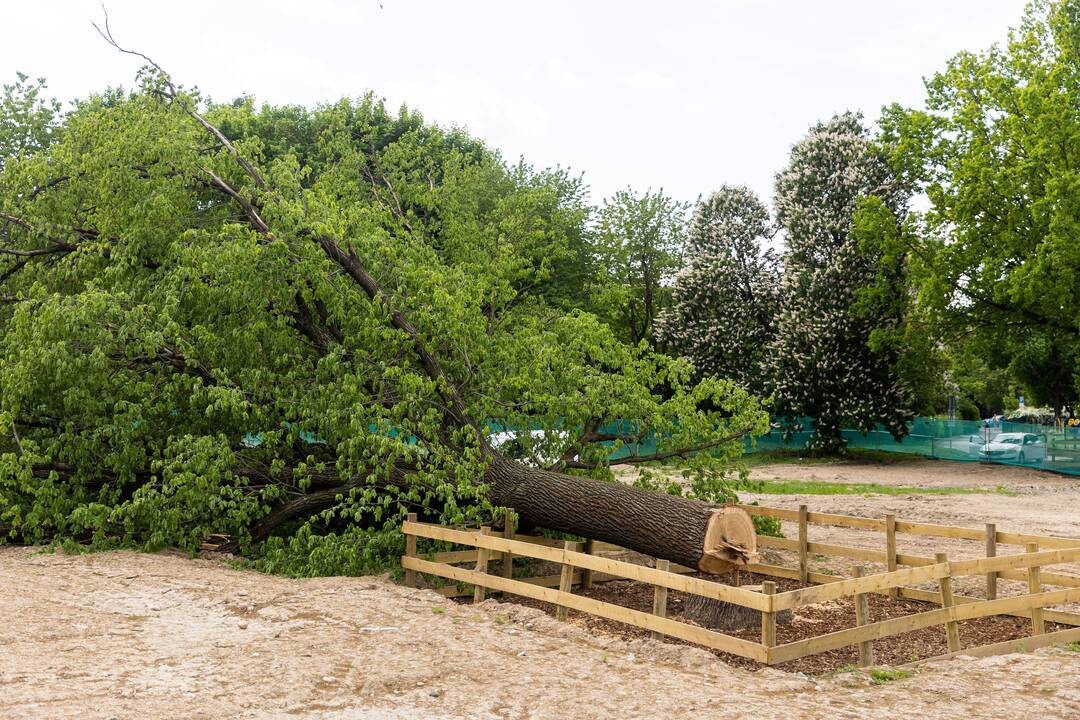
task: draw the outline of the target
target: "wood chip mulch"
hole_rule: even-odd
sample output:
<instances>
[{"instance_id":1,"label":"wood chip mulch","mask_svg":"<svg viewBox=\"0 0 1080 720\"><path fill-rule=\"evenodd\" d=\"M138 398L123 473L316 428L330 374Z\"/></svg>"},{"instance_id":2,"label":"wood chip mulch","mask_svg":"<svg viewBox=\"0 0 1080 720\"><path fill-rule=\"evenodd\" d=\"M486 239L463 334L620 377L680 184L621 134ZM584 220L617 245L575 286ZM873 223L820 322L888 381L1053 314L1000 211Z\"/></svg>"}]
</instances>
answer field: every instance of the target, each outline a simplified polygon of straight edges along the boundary
<instances>
[{"instance_id":1,"label":"wood chip mulch","mask_svg":"<svg viewBox=\"0 0 1080 720\"><path fill-rule=\"evenodd\" d=\"M830 633L855 626L854 598L842 599L796 609L790 623L777 626L777 644L783 644ZM948 653L944 626L934 626L874 641L875 663L879 665L899 665ZM1029 619L1007 616L993 616L958 622L961 649L1030 636L1032 627ZM635 581L612 581L597 584L589 591L573 590L577 594L645 612L652 612L653 586ZM854 646L829 651L791 661L777 666L781 670L817 676L852 668L858 661L858 648ZM938 607L930 603L871 594L869 598L870 621L874 622L924 612ZM570 609L567 621L596 633L630 640L649 637L649 631ZM741 572L739 578L724 575L714 579L733 584L752 585L767 580L776 581L778 593L805 587L796 581ZM551 615L555 614L555 605L522 597L506 595L500 601L541 609ZM687 594L670 590L667 605L669 617L682 620L682 610ZM753 660L717 651L712 652L731 665L755 670L766 666ZM756 643L760 641L760 626L727 633ZM1047 622L1046 633L1067 627ZM662 641L675 644L692 644L665 636ZM460 598L460 602L469 602L472 598Z\"/></svg>"}]
</instances>

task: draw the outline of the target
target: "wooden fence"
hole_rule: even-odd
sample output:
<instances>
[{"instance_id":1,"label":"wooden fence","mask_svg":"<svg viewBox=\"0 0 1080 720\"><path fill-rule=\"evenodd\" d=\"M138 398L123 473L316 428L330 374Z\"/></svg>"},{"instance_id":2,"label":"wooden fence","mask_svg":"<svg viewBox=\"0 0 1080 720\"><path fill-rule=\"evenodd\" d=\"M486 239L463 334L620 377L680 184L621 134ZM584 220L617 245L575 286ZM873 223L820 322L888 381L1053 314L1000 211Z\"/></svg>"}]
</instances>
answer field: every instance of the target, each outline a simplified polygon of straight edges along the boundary
<instances>
[{"instance_id":1,"label":"wooden fence","mask_svg":"<svg viewBox=\"0 0 1080 720\"><path fill-rule=\"evenodd\" d=\"M810 512L804 504L798 510L742 505L743 509L752 515L768 517L797 524L797 537L791 538L757 537L759 546L793 551L798 557L798 569L772 565L753 565L750 570L761 574L799 580L804 583L825 584L845 579L841 576L809 572L810 555L837 557L880 564L890 571L903 567L924 567L938 562L938 558L898 553L898 534L977 542L986 559L998 557L1000 546L1021 546L1026 553L1035 550L1080 548L1080 538L1073 538L1000 532L993 523L986 524L982 530L962 527L903 521L890 514L881 519L834 514ZM810 542L810 525L834 526L881 533L880 550L842 545ZM1027 569L1009 567L1001 570L988 570L985 574L985 597L957 596L957 602L964 603L980 599L993 600L998 596L998 579L1030 582ZM910 587L898 586L889 591L890 596L939 603L939 593ZM1069 588L1080 588L1080 577L1056 573L1040 573L1040 584ZM1080 614L1052 611L1044 615L1046 620L1062 624L1080 626ZM1003 613L1027 617L1031 614L1026 611Z\"/></svg>"},{"instance_id":2,"label":"wooden fence","mask_svg":"<svg viewBox=\"0 0 1080 720\"><path fill-rule=\"evenodd\" d=\"M573 609L695 643L771 665L843 647L859 646L861 665L873 665L873 641L933 626L942 626L950 656L961 652L957 622L996 615L1012 615L1031 618L1031 636L1020 640L962 649L965 655L982 655L1080 641L1080 615L1046 608L1080 601L1080 577L1042 571L1044 567L1080 561L1080 539L1001 533L989 524L985 531L921 523L809 512L805 505L798 510L743 506L750 513L798 523L798 538L757 537L762 546L796 551L798 567L764 564L751 565L747 570L762 575L800 580L810 586L779 593L771 580L750 590L688 576L694 569L658 562L656 569L599 554L624 549L594 541L579 543L506 533L494 535L489 528L462 530L417 521L413 515L402 525L408 546L402 561L408 586L415 586L418 572L473 586L465 591L455 585L439 589L445 596L472 594L475 602L481 601L489 589L555 604L560 618ZM735 604L761 614L761 634L759 643L665 617L668 589ZM779 612L846 597L854 598L855 615L853 627L783 644L776 642L776 616ZM896 553L896 534L907 534L982 541L986 557L950 561L944 553L931 558ZM631 579L655 586L652 614L572 593L575 584L583 588L611 579ZM809 525L831 525L883 532L883 551L809 541ZM935 603L935 609L870 623L865 597L871 592ZM887 570L867 575L858 567L854 578L811 572L811 555L837 556L882 564ZM560 564L560 574L542 577L512 578L512 558L518 556ZM974 576L986 578L986 598L955 594L952 580ZM420 556L417 550L418 537L473 548ZM1027 593L1010 597L996 597L998 578L1025 581ZM997 555L997 545L1022 545L1025 552ZM1046 621L1073 627L1047 634ZM502 560L499 574L489 572L489 563ZM932 583L936 591L909 586ZM473 569L455 566L463 563L476 563Z\"/></svg>"}]
</instances>

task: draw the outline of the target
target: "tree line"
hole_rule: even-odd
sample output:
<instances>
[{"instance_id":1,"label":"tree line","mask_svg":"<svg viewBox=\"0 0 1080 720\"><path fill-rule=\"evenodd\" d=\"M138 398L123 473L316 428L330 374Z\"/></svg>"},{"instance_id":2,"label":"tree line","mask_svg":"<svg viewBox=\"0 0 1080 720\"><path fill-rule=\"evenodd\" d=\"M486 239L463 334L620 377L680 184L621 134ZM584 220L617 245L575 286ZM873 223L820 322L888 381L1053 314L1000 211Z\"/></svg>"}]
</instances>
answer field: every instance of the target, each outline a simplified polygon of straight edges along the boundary
<instances>
[{"instance_id":1,"label":"tree line","mask_svg":"<svg viewBox=\"0 0 1080 720\"><path fill-rule=\"evenodd\" d=\"M865 431L881 424L899 438L912 416L945 414L952 395L960 418L977 419L1016 407L1018 397L1049 407L1057 418L1076 413L1080 312L1076 294L1080 209L1077 183L1080 152L1080 29L1077 3L1034 3L1006 43L978 53L962 52L926 82L925 109L886 106L872 131L859 114L847 112L815 125L792 147L787 165L776 174L772 211L746 187L725 185L694 205L692 216L660 236L646 230L670 215L674 203L622 193L601 209L601 266L611 263L610 246L629 252L641 272L613 278L621 290L598 298L602 315L622 324L624 336L636 341L643 333L603 307L607 297L652 323L645 335L660 349L689 358L699 374L733 378L759 396L771 398L775 415L817 420L813 446L831 452L842 448L841 426ZM650 206L658 209L652 221L622 226L606 217L625 218ZM685 243L652 241L679 237L681 227ZM659 278L644 269L667 268ZM628 239L620 246L607 235Z\"/></svg>"}]
</instances>

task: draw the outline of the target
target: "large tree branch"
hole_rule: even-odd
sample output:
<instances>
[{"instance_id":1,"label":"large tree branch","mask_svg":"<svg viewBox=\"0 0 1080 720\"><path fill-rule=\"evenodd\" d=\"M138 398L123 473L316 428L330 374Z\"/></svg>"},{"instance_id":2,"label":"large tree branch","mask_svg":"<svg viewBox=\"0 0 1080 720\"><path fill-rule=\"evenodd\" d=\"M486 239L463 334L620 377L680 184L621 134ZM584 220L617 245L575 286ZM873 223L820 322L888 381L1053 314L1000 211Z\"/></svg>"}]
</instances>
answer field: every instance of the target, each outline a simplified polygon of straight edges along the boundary
<instances>
[{"instance_id":1,"label":"large tree branch","mask_svg":"<svg viewBox=\"0 0 1080 720\"><path fill-rule=\"evenodd\" d=\"M162 364L173 369L181 374L201 379L205 385L212 386L217 384L217 380L207 368L193 364L180 352L174 348L166 346L161 348L152 356L138 356L132 357L120 354L113 357L117 360L123 360L129 363L142 364Z\"/></svg>"},{"instance_id":2,"label":"large tree branch","mask_svg":"<svg viewBox=\"0 0 1080 720\"><path fill-rule=\"evenodd\" d=\"M4 212L0 212L0 218L10 223L31 231L33 230L32 225L23 219L13 215Z\"/></svg>"},{"instance_id":3,"label":"large tree branch","mask_svg":"<svg viewBox=\"0 0 1080 720\"><path fill-rule=\"evenodd\" d=\"M78 245L74 243L54 237L50 237L52 245L41 248L24 249L4 247L0 247L0 255L8 255L25 259L17 264L0 277L0 281L5 280L26 264L25 260L48 255L65 255L78 249ZM100 237L100 233L92 228L85 228L77 225L67 226L53 224L48 226L51 230L73 235L82 240L93 240ZM0 219L31 233L37 232L38 228L24 219L7 213L0 212Z\"/></svg>"},{"instance_id":4,"label":"large tree branch","mask_svg":"<svg viewBox=\"0 0 1080 720\"><path fill-rule=\"evenodd\" d=\"M65 254L73 251L77 249L76 245L69 243L58 243L51 246L26 250L22 250L11 248L0 247L0 254L25 258L29 258L46 255L61 254Z\"/></svg>"},{"instance_id":5,"label":"large tree branch","mask_svg":"<svg viewBox=\"0 0 1080 720\"><path fill-rule=\"evenodd\" d=\"M557 462L546 469L556 471L560 471L566 468L568 464L576 458L588 443L593 442L602 419L594 416L589 418L585 423L583 430L579 437L566 449Z\"/></svg>"},{"instance_id":6,"label":"large tree branch","mask_svg":"<svg viewBox=\"0 0 1080 720\"><path fill-rule=\"evenodd\" d=\"M365 268L351 247L346 253L332 237L320 236L316 240L328 257L340 267L360 286L370 299L381 303L390 314L391 325L409 336L421 366L429 378L436 383L437 391L446 403L454 420L461 425L473 428L482 448L490 450L486 436L479 424L468 413L456 386L447 375L439 362L428 349L420 334L408 319L393 303L389 295Z\"/></svg>"},{"instance_id":7,"label":"large tree branch","mask_svg":"<svg viewBox=\"0 0 1080 720\"><path fill-rule=\"evenodd\" d=\"M210 177L210 184L224 193L237 202L253 227L265 235L273 237L269 227L258 213L254 204L242 195L239 189L233 186L206 167L198 166L201 171Z\"/></svg>"},{"instance_id":8,"label":"large tree branch","mask_svg":"<svg viewBox=\"0 0 1080 720\"><path fill-rule=\"evenodd\" d=\"M339 484L297 497L285 503L257 522L249 529L251 542L262 542L278 527L294 519L311 516L336 505L344 500L354 488L370 486L386 489L394 488L405 489L411 485L409 480L411 468L405 468L395 465L387 477L374 480L367 474L356 474L343 484L337 476ZM218 550L222 552L238 552L241 548L239 542L234 540L220 546Z\"/></svg>"}]
</instances>

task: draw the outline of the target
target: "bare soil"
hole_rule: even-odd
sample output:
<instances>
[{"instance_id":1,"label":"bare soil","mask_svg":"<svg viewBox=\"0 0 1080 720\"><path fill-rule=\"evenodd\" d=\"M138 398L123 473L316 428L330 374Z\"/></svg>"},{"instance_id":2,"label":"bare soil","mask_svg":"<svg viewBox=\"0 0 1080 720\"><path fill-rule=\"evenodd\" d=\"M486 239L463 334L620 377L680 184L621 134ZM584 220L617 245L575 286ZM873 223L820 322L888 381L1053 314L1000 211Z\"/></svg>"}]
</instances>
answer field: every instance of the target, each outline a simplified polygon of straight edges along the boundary
<instances>
[{"instance_id":1,"label":"bare soil","mask_svg":"<svg viewBox=\"0 0 1080 720\"><path fill-rule=\"evenodd\" d=\"M905 679L876 685L862 672L817 679L770 669L754 672L730 665L702 649L641 639L626 641L553 620L540 610L489 600L477 607L452 604L428 590L410 590L383 578L287 579L234 570L223 562L164 554L111 553L76 556L38 554L27 548L0 548L0 603L7 621L0 626L0 718L321 718L329 719L560 718L893 718L905 712L928 718L1080 717L1080 653L1059 650L933 665Z\"/></svg>"},{"instance_id":2,"label":"bare soil","mask_svg":"<svg viewBox=\"0 0 1080 720\"><path fill-rule=\"evenodd\" d=\"M169 553L44 554L28 548L0 547L0 715L4 718L526 718L894 718L904 713L929 718L1080 718L1080 652L1052 648L1031 654L933 663L902 679L875 685L862 671L815 677L773 669L753 671L728 663L700 648L637 637L616 637L571 615L569 624L557 622L540 609L489 600L477 606L452 604L431 591L405 588L381 577L296 580L236 570L220 559L192 559ZM754 473L833 472L845 482L883 482L886 473L901 472L897 484L956 482L1014 484L1024 494L911 497L774 496L761 498L764 503L792 507L804 500L819 510L875 515L890 511L908 519L976 526L995 520L1002 530L1080 535L1077 483L1008 468L984 468L962 481L953 469L982 466L907 463L894 466L759 468ZM795 625L780 627L781 641ZM630 597L648 589L627 587Z\"/></svg>"}]
</instances>

